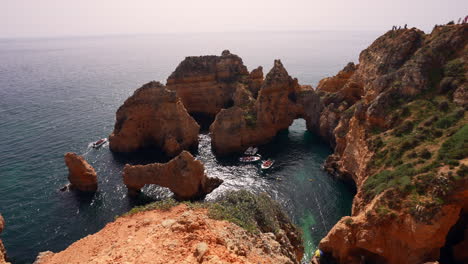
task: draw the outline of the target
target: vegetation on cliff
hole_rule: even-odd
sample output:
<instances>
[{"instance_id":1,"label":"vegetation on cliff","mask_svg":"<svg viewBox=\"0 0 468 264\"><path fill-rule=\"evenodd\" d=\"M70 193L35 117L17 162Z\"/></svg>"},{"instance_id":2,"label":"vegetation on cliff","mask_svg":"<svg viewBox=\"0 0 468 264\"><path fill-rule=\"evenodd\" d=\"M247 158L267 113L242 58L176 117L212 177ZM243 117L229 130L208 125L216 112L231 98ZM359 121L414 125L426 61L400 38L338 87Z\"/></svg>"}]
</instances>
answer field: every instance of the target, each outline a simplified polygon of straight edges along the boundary
<instances>
[{"instance_id":1,"label":"vegetation on cliff","mask_svg":"<svg viewBox=\"0 0 468 264\"><path fill-rule=\"evenodd\" d=\"M353 202L352 216L341 220L322 241L320 246L324 251L329 252L341 263L358 263L363 258L372 263L417 263L439 259L441 246L449 246L446 238L451 228L458 222L462 222L468 200L466 193L467 180L466 175L468 160L468 118L465 112L468 105L467 79L468 25L436 26L432 33L427 35L416 28L390 31L380 37L360 54L359 64L321 82L318 88L324 108L320 116L320 134L336 145L335 152L327 161L326 168L340 177L353 180L357 188L357 194Z\"/></svg>"}]
</instances>

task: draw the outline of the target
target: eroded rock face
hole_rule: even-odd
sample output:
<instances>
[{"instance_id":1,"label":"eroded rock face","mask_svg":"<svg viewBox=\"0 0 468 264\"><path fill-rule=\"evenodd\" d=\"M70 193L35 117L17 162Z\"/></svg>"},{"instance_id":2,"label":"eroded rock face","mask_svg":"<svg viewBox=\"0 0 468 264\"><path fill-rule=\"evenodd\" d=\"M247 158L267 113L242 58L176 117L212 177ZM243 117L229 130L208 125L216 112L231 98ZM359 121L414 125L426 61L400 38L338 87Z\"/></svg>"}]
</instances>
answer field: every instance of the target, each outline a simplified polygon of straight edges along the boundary
<instances>
[{"instance_id":1,"label":"eroded rock face","mask_svg":"<svg viewBox=\"0 0 468 264\"><path fill-rule=\"evenodd\" d=\"M57 253L47 252L40 255L34 264L50 264L113 263L210 263L214 264L229 263L263 263L286 264L300 263L303 254L296 256L297 247L301 246L289 241L288 236L293 231L289 230L280 231L276 236L272 233L263 233L253 234L230 222L210 219L206 209L191 210L188 206L182 204L168 210L162 211L156 210L148 211L128 216L120 217L105 227L100 231L77 241L63 251Z\"/></svg>"},{"instance_id":2,"label":"eroded rock face","mask_svg":"<svg viewBox=\"0 0 468 264\"><path fill-rule=\"evenodd\" d=\"M124 167L123 180L129 191L135 193L139 192L142 187L147 184L156 184L160 186L169 188L179 199L191 199L200 197L209 193L219 186L223 181L217 178L211 178L206 176L204 172L204 167L203 163L197 160L187 151L184 151L166 164L156 163L145 165L127 165Z\"/></svg>"},{"instance_id":3,"label":"eroded rock face","mask_svg":"<svg viewBox=\"0 0 468 264\"><path fill-rule=\"evenodd\" d=\"M261 69L254 72L250 75L246 67L239 56L232 54L226 49L221 56L208 56L188 57L177 66L176 70L168 77L166 86L168 90L176 91L178 97L180 97L187 111L192 114L204 114L214 117L221 109L229 107L233 105L233 95L238 85L244 85L247 87L251 82L253 91L258 86L258 82L261 82ZM254 77L251 80L250 76Z\"/></svg>"},{"instance_id":4,"label":"eroded rock face","mask_svg":"<svg viewBox=\"0 0 468 264\"><path fill-rule=\"evenodd\" d=\"M0 240L0 264L9 264L6 261L6 251L4 246L2 240ZM4 219L1 214L0 217L0 235L4 229L5 225L5 223Z\"/></svg>"},{"instance_id":5,"label":"eroded rock face","mask_svg":"<svg viewBox=\"0 0 468 264\"><path fill-rule=\"evenodd\" d=\"M69 171L68 177L70 184L70 188L85 192L95 192L97 189L97 177L96 173L94 169L83 157L78 155L70 152L65 154L64 159Z\"/></svg>"},{"instance_id":6,"label":"eroded rock face","mask_svg":"<svg viewBox=\"0 0 468 264\"><path fill-rule=\"evenodd\" d=\"M217 155L226 155L230 153L242 152L250 146L264 144L268 142L281 130L287 129L296 118L304 117L310 127L317 123L319 117L316 111L320 108L320 100L310 86L299 86L297 79L292 78L285 69L280 60L275 60L273 67L267 75L258 93L256 100L252 97L246 97L236 96L244 99L235 100L243 103L236 103L234 107L222 110L217 116L210 128L212 140L212 147Z\"/></svg>"},{"instance_id":7,"label":"eroded rock face","mask_svg":"<svg viewBox=\"0 0 468 264\"><path fill-rule=\"evenodd\" d=\"M416 29L390 31L378 39L368 48L360 54L359 63L352 71L342 70L337 76L325 79L319 83L322 107L318 128L320 134L335 146L334 154L328 158L325 166L328 171L355 184L358 191L353 201L352 216L343 218L320 243L320 249L329 253L340 263L361 263L362 259L374 263L421 263L437 260L450 228L459 220L461 210L467 210L468 198L461 183L456 183L458 187L444 193L444 203L436 210L425 208L420 200L414 205L406 195L391 188L370 200L365 194L364 186L368 178L383 170L386 165L372 163L376 158L378 146L372 140L378 133L382 139L391 136L395 127L401 125L400 120L404 120L404 108L392 113L395 109L417 98L433 98L437 96L446 96L456 104L463 106L466 83L466 55L468 39L468 25L454 25L435 28L431 34L427 35ZM435 181L450 182L444 172L447 168L442 167L431 170L436 176ZM432 197L439 187L432 187L424 192L418 194ZM403 151L400 155L406 155ZM434 151L433 156L438 154Z\"/></svg>"},{"instance_id":8,"label":"eroded rock face","mask_svg":"<svg viewBox=\"0 0 468 264\"><path fill-rule=\"evenodd\" d=\"M110 149L115 152L133 152L141 149L155 147L160 149L169 156L176 156L183 150L194 148L198 147L198 135L200 127L196 122L187 112L184 106L177 96L175 92L167 90L163 85L158 82L150 82L135 91L117 111L115 127L113 132L109 137Z\"/></svg>"}]
</instances>

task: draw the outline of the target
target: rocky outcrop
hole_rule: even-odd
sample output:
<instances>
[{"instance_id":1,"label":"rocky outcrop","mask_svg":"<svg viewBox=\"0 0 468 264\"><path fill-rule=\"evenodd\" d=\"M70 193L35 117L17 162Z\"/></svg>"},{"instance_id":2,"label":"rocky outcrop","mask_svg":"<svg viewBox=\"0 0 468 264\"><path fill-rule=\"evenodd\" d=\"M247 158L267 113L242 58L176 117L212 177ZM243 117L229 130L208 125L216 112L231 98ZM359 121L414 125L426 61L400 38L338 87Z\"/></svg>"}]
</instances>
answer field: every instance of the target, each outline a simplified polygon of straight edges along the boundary
<instances>
[{"instance_id":1,"label":"rocky outcrop","mask_svg":"<svg viewBox=\"0 0 468 264\"><path fill-rule=\"evenodd\" d=\"M341 219L320 243L320 248L341 263L420 263L439 260L441 247L446 246L446 238L449 232L465 213L468 203L465 180L452 176L456 174L465 177L466 155L451 156L452 162L443 157L448 154L440 146L454 139L454 132L459 141L468 122L462 107L465 103L467 47L468 25L437 26L429 36L416 29L395 30L387 32L360 54L359 64L354 67L348 66L336 76L322 80L319 85L322 107L317 130L335 147L334 154L328 158L325 167L330 173L355 183L357 193L353 201L352 215ZM457 145L450 145L450 151L456 152Z\"/></svg>"},{"instance_id":2,"label":"rocky outcrop","mask_svg":"<svg viewBox=\"0 0 468 264\"><path fill-rule=\"evenodd\" d=\"M280 232L276 235L270 232L264 232L252 233L230 222L211 219L207 209L191 209L186 205L182 204L167 210L157 210L147 211L127 216L120 217L100 231L77 241L64 250L55 254L48 252L36 260L35 264L58 264L67 263L71 264L86 263L204 263L251 263L282 264L299 263L301 256L296 257L294 244L289 241L287 236Z\"/></svg>"},{"instance_id":3,"label":"rocky outcrop","mask_svg":"<svg viewBox=\"0 0 468 264\"><path fill-rule=\"evenodd\" d=\"M304 117L310 127L318 122L318 117L317 112L306 113L305 109L314 111L320 108L320 100L310 86L303 86L299 85L297 79L293 79L288 73L282 64L280 60L275 60L273 67L267 75L259 91L256 100L254 97L236 96L236 102L235 106L230 108L221 110L210 128L212 140L212 148L217 155L226 155L230 153L242 152L250 146L264 144L268 142L281 130L287 129L297 117ZM237 99L238 97L243 98L243 100Z\"/></svg>"},{"instance_id":4,"label":"rocky outcrop","mask_svg":"<svg viewBox=\"0 0 468 264\"><path fill-rule=\"evenodd\" d=\"M255 93L262 81L263 77L261 68L255 70L250 74L239 56L232 54L226 49L221 56L208 56L188 57L177 66L176 70L168 77L166 86L168 90L176 91L178 97L180 97L185 107L190 114L202 114L213 117L222 109L231 107L233 104L233 96L236 90L239 85L244 86Z\"/></svg>"},{"instance_id":5,"label":"rocky outcrop","mask_svg":"<svg viewBox=\"0 0 468 264\"><path fill-rule=\"evenodd\" d=\"M169 156L176 156L183 150L194 148L198 147L198 135L200 127L195 121L187 112L179 98L177 97L175 92L166 89L163 85L158 82L150 82L137 89L132 96L128 98L118 110L116 116L116 121L114 131L109 137L110 149L115 152L132 152L146 148L159 148Z\"/></svg>"},{"instance_id":6,"label":"rocky outcrop","mask_svg":"<svg viewBox=\"0 0 468 264\"><path fill-rule=\"evenodd\" d=\"M187 151L184 151L166 164L156 163L145 165L127 165L124 167L123 178L124 183L131 193L138 193L145 184L156 184L160 186L169 188L175 195L178 199L191 199L206 195L219 186L223 181L217 178L211 178L206 176L204 172L204 167L203 163L197 160Z\"/></svg>"},{"instance_id":7,"label":"rocky outcrop","mask_svg":"<svg viewBox=\"0 0 468 264\"><path fill-rule=\"evenodd\" d=\"M98 186L97 181L97 177L96 173L94 169L83 157L78 155L70 152L65 154L64 159L69 171L68 179L70 183L70 188L85 192L95 192Z\"/></svg>"},{"instance_id":8,"label":"rocky outcrop","mask_svg":"<svg viewBox=\"0 0 468 264\"><path fill-rule=\"evenodd\" d=\"M5 261L7 261L6 256L6 251L4 246L2 240L0 240L0 264L8 264L10 263ZM3 231L5 226L5 221L1 214L0 216L0 235Z\"/></svg>"}]
</instances>

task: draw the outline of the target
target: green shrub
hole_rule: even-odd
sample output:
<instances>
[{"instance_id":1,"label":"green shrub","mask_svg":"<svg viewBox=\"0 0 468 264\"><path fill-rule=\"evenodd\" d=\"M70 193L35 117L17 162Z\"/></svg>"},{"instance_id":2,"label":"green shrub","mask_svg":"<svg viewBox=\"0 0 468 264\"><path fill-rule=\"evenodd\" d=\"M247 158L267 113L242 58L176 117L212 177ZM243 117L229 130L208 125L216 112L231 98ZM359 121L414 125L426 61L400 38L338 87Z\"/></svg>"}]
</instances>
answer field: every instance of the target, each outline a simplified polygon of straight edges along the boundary
<instances>
[{"instance_id":1,"label":"green shrub","mask_svg":"<svg viewBox=\"0 0 468 264\"><path fill-rule=\"evenodd\" d=\"M414 127L414 123L411 121L407 121L409 120L402 122L402 125L401 125L395 129L393 134L399 137L400 137L403 135L408 134L412 131Z\"/></svg>"},{"instance_id":2,"label":"green shrub","mask_svg":"<svg viewBox=\"0 0 468 264\"><path fill-rule=\"evenodd\" d=\"M232 222L236 224L250 232L271 232L275 233L279 230L281 222L284 222L287 217L282 211L278 203L272 200L268 195L264 194L256 195L244 190L239 191L232 191L223 195L220 200L209 207L209 217L214 219L225 220Z\"/></svg>"},{"instance_id":3,"label":"green shrub","mask_svg":"<svg viewBox=\"0 0 468 264\"><path fill-rule=\"evenodd\" d=\"M464 178L465 177L468 175L468 166L464 165L463 163L458 170L457 172L457 176Z\"/></svg>"},{"instance_id":4,"label":"green shrub","mask_svg":"<svg viewBox=\"0 0 468 264\"><path fill-rule=\"evenodd\" d=\"M141 212L152 210L158 210L167 211L171 209L173 207L179 204L177 201L171 198L169 198L163 200L151 203L141 206L137 206L133 208L128 212L122 215L122 216L126 216L135 214Z\"/></svg>"},{"instance_id":5,"label":"green shrub","mask_svg":"<svg viewBox=\"0 0 468 264\"><path fill-rule=\"evenodd\" d=\"M255 114L250 112L245 115L245 119L247 126L248 126L252 128L256 127L257 119Z\"/></svg>"},{"instance_id":6,"label":"green shrub","mask_svg":"<svg viewBox=\"0 0 468 264\"><path fill-rule=\"evenodd\" d=\"M463 159L468 157L468 125L465 125L461 128L443 143L438 153L438 159L442 162L449 164L454 161Z\"/></svg>"},{"instance_id":7,"label":"green shrub","mask_svg":"<svg viewBox=\"0 0 468 264\"><path fill-rule=\"evenodd\" d=\"M444 111L442 112L447 112L449 109L449 105L447 101L444 101L440 103L439 106L439 110Z\"/></svg>"},{"instance_id":8,"label":"green shrub","mask_svg":"<svg viewBox=\"0 0 468 264\"><path fill-rule=\"evenodd\" d=\"M436 127L442 129L446 129L451 127L457 123L464 115L464 111L461 110L446 116L438 120L435 124Z\"/></svg>"},{"instance_id":9,"label":"green shrub","mask_svg":"<svg viewBox=\"0 0 468 264\"><path fill-rule=\"evenodd\" d=\"M354 220L350 217L347 217L345 220L345 224L349 226L352 225L353 221Z\"/></svg>"},{"instance_id":10,"label":"green shrub","mask_svg":"<svg viewBox=\"0 0 468 264\"><path fill-rule=\"evenodd\" d=\"M432 155L425 147L421 152L419 156L424 159L426 159L426 160L431 158Z\"/></svg>"},{"instance_id":11,"label":"green shrub","mask_svg":"<svg viewBox=\"0 0 468 264\"><path fill-rule=\"evenodd\" d=\"M454 77L463 77L465 72L464 68L464 64L462 59L456 59L448 62L445 66L443 70L444 70L444 74L445 76Z\"/></svg>"},{"instance_id":12,"label":"green shrub","mask_svg":"<svg viewBox=\"0 0 468 264\"><path fill-rule=\"evenodd\" d=\"M364 184L364 190L367 198L372 198L387 189L392 188L397 188L401 191L406 192L411 189L411 182L412 176L414 176L416 172L414 168L409 164L400 165L393 170L385 170L369 177Z\"/></svg>"}]
</instances>

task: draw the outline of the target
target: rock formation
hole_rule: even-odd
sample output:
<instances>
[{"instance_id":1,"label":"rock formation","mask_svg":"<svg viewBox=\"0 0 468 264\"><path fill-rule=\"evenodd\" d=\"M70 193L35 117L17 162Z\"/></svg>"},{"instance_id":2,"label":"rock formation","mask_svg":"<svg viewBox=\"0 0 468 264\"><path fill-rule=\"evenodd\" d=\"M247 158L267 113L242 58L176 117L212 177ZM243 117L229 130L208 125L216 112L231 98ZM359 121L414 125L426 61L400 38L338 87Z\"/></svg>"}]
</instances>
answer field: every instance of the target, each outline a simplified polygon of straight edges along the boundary
<instances>
[{"instance_id":1,"label":"rock formation","mask_svg":"<svg viewBox=\"0 0 468 264\"><path fill-rule=\"evenodd\" d=\"M335 148L334 154L329 157L325 166L328 171L355 184L357 189L351 216L342 218L320 243L320 248L341 263L362 263L363 259L371 263L421 263L438 260L443 246L449 247L448 232L455 232L461 222L466 223L463 218L468 210L466 171L468 160L466 149L468 121L463 108L468 100L466 92L467 83L466 72L468 33L468 25L454 25L435 28L429 36L416 29L389 31L360 54L358 66L350 64L336 76L322 80L318 88L322 106L317 129ZM462 246L466 238L457 244ZM452 251L456 253L456 244Z\"/></svg>"},{"instance_id":2,"label":"rock formation","mask_svg":"<svg viewBox=\"0 0 468 264\"><path fill-rule=\"evenodd\" d=\"M240 94L236 91L235 102L235 106L230 108L221 110L210 128L213 149L217 155L225 155L230 153L241 152L250 146L255 145L264 144L271 140L280 130L287 129L297 117L301 117L305 118L309 127L318 122L318 112L306 113L305 109L318 111L320 107L320 100L310 86L300 86L297 80L290 77L280 60L275 60L273 67L267 75L258 93L257 98Z\"/></svg>"},{"instance_id":3,"label":"rock formation","mask_svg":"<svg viewBox=\"0 0 468 264\"><path fill-rule=\"evenodd\" d=\"M200 127L193 118L189 116L182 103L176 95L176 93L168 90L158 82L150 82L135 91L117 111L115 127L113 132L109 137L110 145L110 149L115 152L133 152L145 148L155 147L160 149L165 152L168 156L176 156L183 150L198 147L198 135Z\"/></svg>"},{"instance_id":4,"label":"rock formation","mask_svg":"<svg viewBox=\"0 0 468 264\"><path fill-rule=\"evenodd\" d=\"M190 114L201 114L213 117L222 109L231 107L233 104L233 95L239 85L247 87L251 86L252 91L255 91L263 79L261 68L254 70L251 75L243 64L242 59L236 55L232 54L226 49L221 56L208 56L188 57L178 65L175 71L171 74L167 80L167 88L176 92L178 97L180 97L185 107Z\"/></svg>"},{"instance_id":5,"label":"rock formation","mask_svg":"<svg viewBox=\"0 0 468 264\"><path fill-rule=\"evenodd\" d=\"M6 251L4 246L2 240L0 240L0 264L9 264L9 263L5 261L7 261L6 256ZM0 235L3 231L5 226L5 221L1 214L0 216Z\"/></svg>"},{"instance_id":6,"label":"rock formation","mask_svg":"<svg viewBox=\"0 0 468 264\"><path fill-rule=\"evenodd\" d=\"M133 166L127 164L124 168L123 179L125 184L131 193L139 192L142 187L147 184L156 184L160 186L169 188L179 199L193 199L208 194L220 185L223 181L217 178L211 178L206 176L204 172L204 167L203 163L197 160L187 151L183 151L182 153L167 163L155 163L147 165L137 165Z\"/></svg>"},{"instance_id":7,"label":"rock formation","mask_svg":"<svg viewBox=\"0 0 468 264\"><path fill-rule=\"evenodd\" d=\"M230 222L212 219L207 209L200 208L193 210L186 205L182 204L167 210L158 210L146 211L127 216L120 217L100 231L77 241L64 250L55 254L51 252L41 253L34 264L58 264L66 263L70 264L87 263L190 263L265 263L286 264L299 263L303 253L300 240L296 241L288 239L294 234L298 235L298 230L278 229L275 234L271 232L250 232Z\"/></svg>"},{"instance_id":8,"label":"rock formation","mask_svg":"<svg viewBox=\"0 0 468 264\"><path fill-rule=\"evenodd\" d=\"M85 192L95 192L97 189L97 177L96 173L94 169L83 157L78 155L74 153L65 153L64 159L69 171L68 177L70 184L70 188Z\"/></svg>"}]
</instances>

